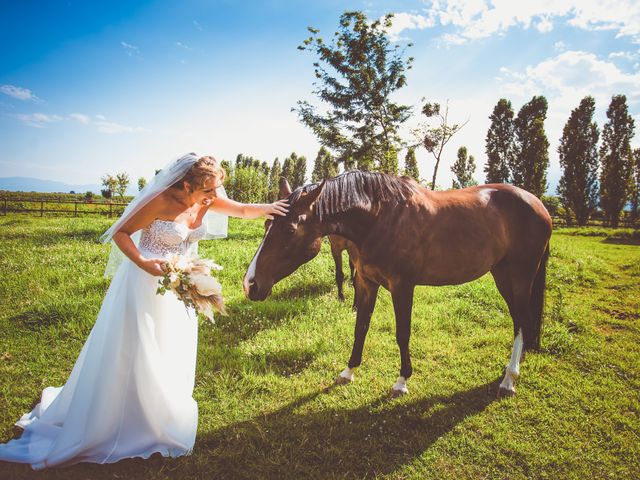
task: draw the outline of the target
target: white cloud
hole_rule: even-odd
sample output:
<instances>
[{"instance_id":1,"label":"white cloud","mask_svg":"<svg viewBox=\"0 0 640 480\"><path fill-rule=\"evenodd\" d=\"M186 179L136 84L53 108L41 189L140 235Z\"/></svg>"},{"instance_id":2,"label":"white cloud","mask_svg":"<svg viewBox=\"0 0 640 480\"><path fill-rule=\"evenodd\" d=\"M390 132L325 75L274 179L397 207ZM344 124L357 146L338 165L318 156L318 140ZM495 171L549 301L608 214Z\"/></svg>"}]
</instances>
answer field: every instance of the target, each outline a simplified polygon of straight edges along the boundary
<instances>
[{"instance_id":1,"label":"white cloud","mask_svg":"<svg viewBox=\"0 0 640 480\"><path fill-rule=\"evenodd\" d=\"M443 41L450 40L459 45L462 39L470 41L488 37L494 35L504 35L511 27L534 28L545 34L554 28L554 19L566 21L570 25L586 30L615 30L618 36L628 36L640 43L640 2L635 0L448 0L430 0L425 15L417 15L396 13L396 17L403 15L425 19L420 23L410 24L407 28L426 28L437 25L453 27L454 31L443 38ZM400 31L394 33L398 36Z\"/></svg>"},{"instance_id":2,"label":"white cloud","mask_svg":"<svg viewBox=\"0 0 640 480\"><path fill-rule=\"evenodd\" d=\"M192 48L183 43L178 41L177 43L176 41L176 46L180 48L191 52Z\"/></svg>"},{"instance_id":3,"label":"white cloud","mask_svg":"<svg viewBox=\"0 0 640 480\"><path fill-rule=\"evenodd\" d=\"M194 19L193 24L197 30L198 29L199 31L203 31L203 28L197 20L195 20Z\"/></svg>"},{"instance_id":4,"label":"white cloud","mask_svg":"<svg viewBox=\"0 0 640 480\"><path fill-rule=\"evenodd\" d=\"M107 134L134 133L138 133L146 132L150 131L141 127L132 127L104 120L101 120L93 123L98 127L99 132Z\"/></svg>"},{"instance_id":5,"label":"white cloud","mask_svg":"<svg viewBox=\"0 0 640 480\"><path fill-rule=\"evenodd\" d=\"M140 57L140 51L138 47L123 41L120 42L121 46L125 49L125 52L128 56L133 57Z\"/></svg>"},{"instance_id":6,"label":"white cloud","mask_svg":"<svg viewBox=\"0 0 640 480\"><path fill-rule=\"evenodd\" d=\"M11 97L21 100L40 101L40 99L31 92L31 90L25 88L6 84L2 84L4 85L0 85L0 92Z\"/></svg>"},{"instance_id":7,"label":"white cloud","mask_svg":"<svg viewBox=\"0 0 640 480\"><path fill-rule=\"evenodd\" d=\"M69 115L69 118L83 124L88 124L90 123L90 119L91 118L86 115L79 113L73 113Z\"/></svg>"},{"instance_id":8,"label":"white cloud","mask_svg":"<svg viewBox=\"0 0 640 480\"><path fill-rule=\"evenodd\" d=\"M567 49L567 45L563 42L562 41L558 41L554 43L553 47L555 51L561 52L566 50Z\"/></svg>"},{"instance_id":9,"label":"white cloud","mask_svg":"<svg viewBox=\"0 0 640 480\"><path fill-rule=\"evenodd\" d=\"M53 122L57 122L63 120L63 117L56 115L50 115L42 113L35 113L31 114L19 114L15 116L19 119L26 125L37 128L44 128L48 124Z\"/></svg>"},{"instance_id":10,"label":"white cloud","mask_svg":"<svg viewBox=\"0 0 640 480\"><path fill-rule=\"evenodd\" d=\"M419 29L425 29L434 26L434 19L426 16L401 12L394 14L392 21L392 26L387 30L390 40L394 42L402 40L401 34L404 30Z\"/></svg>"}]
</instances>

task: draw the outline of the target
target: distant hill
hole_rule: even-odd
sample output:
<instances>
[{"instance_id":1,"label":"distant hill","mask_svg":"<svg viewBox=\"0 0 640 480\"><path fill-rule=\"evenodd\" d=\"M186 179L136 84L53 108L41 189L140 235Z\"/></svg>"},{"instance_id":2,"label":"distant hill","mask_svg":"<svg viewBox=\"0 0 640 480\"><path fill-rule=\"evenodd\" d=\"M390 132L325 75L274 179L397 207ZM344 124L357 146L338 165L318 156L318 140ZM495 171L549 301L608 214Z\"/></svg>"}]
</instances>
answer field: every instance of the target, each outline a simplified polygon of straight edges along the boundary
<instances>
[{"instance_id":1,"label":"distant hill","mask_svg":"<svg viewBox=\"0 0 640 480\"><path fill-rule=\"evenodd\" d=\"M75 185L57 181L40 179L28 177L0 177L0 190L31 192L58 193L68 193L71 191L78 193L83 193L90 191L99 194L102 188L101 185L93 184ZM129 188L127 194L134 195L138 192L133 183Z\"/></svg>"}]
</instances>

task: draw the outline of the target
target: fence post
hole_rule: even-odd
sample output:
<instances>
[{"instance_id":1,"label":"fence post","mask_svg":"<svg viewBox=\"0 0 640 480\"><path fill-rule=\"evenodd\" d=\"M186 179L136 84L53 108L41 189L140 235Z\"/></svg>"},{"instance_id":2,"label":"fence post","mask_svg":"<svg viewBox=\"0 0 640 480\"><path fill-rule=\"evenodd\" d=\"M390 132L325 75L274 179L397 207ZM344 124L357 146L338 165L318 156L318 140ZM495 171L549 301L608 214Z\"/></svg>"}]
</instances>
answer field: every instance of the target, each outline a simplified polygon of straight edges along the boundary
<instances>
[{"instance_id":1,"label":"fence post","mask_svg":"<svg viewBox=\"0 0 640 480\"><path fill-rule=\"evenodd\" d=\"M7 199L5 196L4 201L4 216L6 216L8 211L7 208Z\"/></svg>"},{"instance_id":2,"label":"fence post","mask_svg":"<svg viewBox=\"0 0 640 480\"><path fill-rule=\"evenodd\" d=\"M112 205L113 207L112 203L109 203L109 218L113 217L112 216Z\"/></svg>"},{"instance_id":3,"label":"fence post","mask_svg":"<svg viewBox=\"0 0 640 480\"><path fill-rule=\"evenodd\" d=\"M78 203L77 200L74 204L74 217L78 216L77 215L77 207Z\"/></svg>"},{"instance_id":4,"label":"fence post","mask_svg":"<svg viewBox=\"0 0 640 480\"><path fill-rule=\"evenodd\" d=\"M41 210L40 208L41 217L43 217L43 209L44 211L43 207L44 203L43 201L39 202L41 203Z\"/></svg>"}]
</instances>

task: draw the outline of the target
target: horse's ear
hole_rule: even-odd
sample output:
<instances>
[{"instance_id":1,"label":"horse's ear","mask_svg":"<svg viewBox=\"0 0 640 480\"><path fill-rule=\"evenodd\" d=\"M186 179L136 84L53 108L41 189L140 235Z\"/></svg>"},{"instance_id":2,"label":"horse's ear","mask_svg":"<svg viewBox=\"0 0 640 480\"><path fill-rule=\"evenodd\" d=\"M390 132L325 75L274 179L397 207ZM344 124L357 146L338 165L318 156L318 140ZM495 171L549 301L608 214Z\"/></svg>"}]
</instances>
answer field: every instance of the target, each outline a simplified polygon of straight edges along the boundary
<instances>
[{"instance_id":1,"label":"horse's ear","mask_svg":"<svg viewBox=\"0 0 640 480\"><path fill-rule=\"evenodd\" d=\"M286 178L284 177L280 177L279 184L279 199L283 199L288 197L292 192L291 188Z\"/></svg>"},{"instance_id":2,"label":"horse's ear","mask_svg":"<svg viewBox=\"0 0 640 480\"><path fill-rule=\"evenodd\" d=\"M326 180L323 180L319 185L319 186L312 191L305 195L301 196L298 202L302 207L306 208L310 208L314 203L322 192L325 186Z\"/></svg>"}]
</instances>

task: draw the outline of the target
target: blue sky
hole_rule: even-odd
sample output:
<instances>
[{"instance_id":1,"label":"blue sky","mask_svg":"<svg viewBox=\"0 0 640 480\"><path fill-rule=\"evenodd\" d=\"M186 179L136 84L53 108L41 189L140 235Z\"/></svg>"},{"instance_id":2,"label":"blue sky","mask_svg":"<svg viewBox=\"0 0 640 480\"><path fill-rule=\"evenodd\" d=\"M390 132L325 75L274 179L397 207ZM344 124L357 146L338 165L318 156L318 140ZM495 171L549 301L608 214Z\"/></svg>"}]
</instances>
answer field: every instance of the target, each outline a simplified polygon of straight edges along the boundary
<instances>
[{"instance_id":1,"label":"blue sky","mask_svg":"<svg viewBox=\"0 0 640 480\"><path fill-rule=\"evenodd\" d=\"M452 121L470 121L451 142L438 174L438 183L448 188L451 182L450 166L460 145L466 146L479 164L475 177L483 181L484 141L492 109L501 96L510 99L516 111L534 95L545 95L550 102L546 129L551 145L550 190L554 192L560 173L555 150L565 122L584 94L596 97L596 119L601 127L612 94L625 94L639 132L640 128L640 1L482 1L283 1L247 2L190 0L132 2L104 1L46 1L3 2L0 27L3 52L0 58L0 176L29 176L75 183L98 183L102 174L126 171L134 178L148 176L172 158L190 150L232 160L240 152L271 162L294 151L308 157L309 169L320 145L290 110L300 99L315 101L312 92L314 56L295 49L307 35L306 26L316 26L327 39L336 29L341 12L351 9L364 10L372 20L390 11L397 15L390 37L401 44L414 43L407 53L415 57L414 68L408 73L408 85L396 95L399 101L416 106L416 114L404 131L406 139L421 120L418 115L422 98L449 103ZM418 154L421 176L430 179L434 161L423 151ZM640 145L640 131L633 142Z\"/></svg>"}]
</instances>

